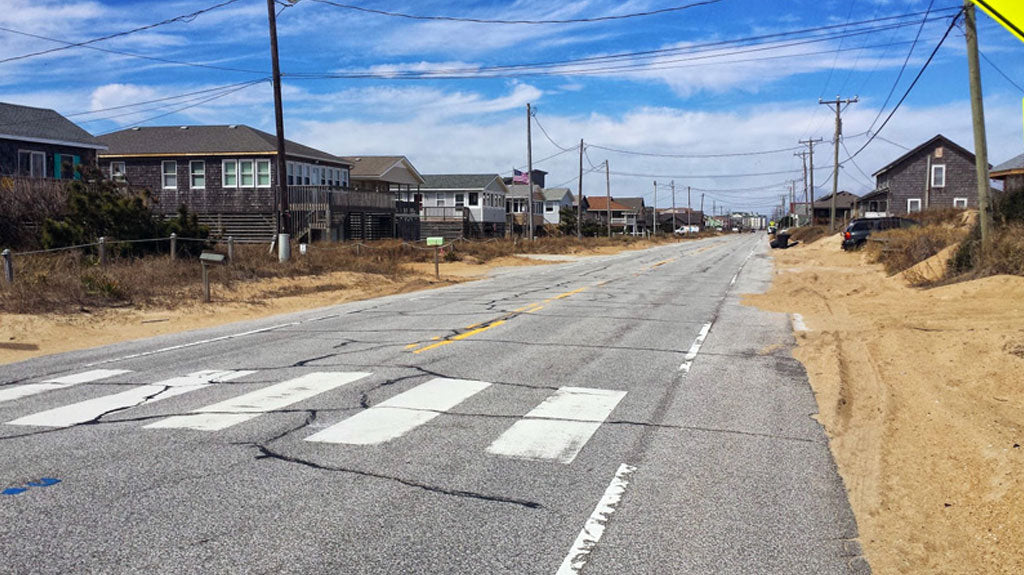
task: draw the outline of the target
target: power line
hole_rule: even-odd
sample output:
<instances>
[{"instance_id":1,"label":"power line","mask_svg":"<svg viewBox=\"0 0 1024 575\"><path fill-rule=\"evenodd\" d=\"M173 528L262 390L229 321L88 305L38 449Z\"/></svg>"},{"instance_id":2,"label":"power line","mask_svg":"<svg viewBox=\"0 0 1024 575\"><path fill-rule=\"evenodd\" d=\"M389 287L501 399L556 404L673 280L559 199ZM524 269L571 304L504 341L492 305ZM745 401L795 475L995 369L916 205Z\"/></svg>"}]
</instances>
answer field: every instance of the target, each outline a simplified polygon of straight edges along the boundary
<instances>
[{"instance_id":1,"label":"power line","mask_svg":"<svg viewBox=\"0 0 1024 575\"><path fill-rule=\"evenodd\" d=\"M1024 94L1024 88L1012 79L1001 69L991 60L988 57L985 53L979 50L979 55L994 69L1006 80L1016 88Z\"/></svg>"},{"instance_id":2,"label":"power line","mask_svg":"<svg viewBox=\"0 0 1024 575\"><path fill-rule=\"evenodd\" d=\"M124 127L126 128L136 127L156 119L172 115L185 110L190 109L248 88L266 81L265 78L244 83L236 88L218 93L198 101L155 116L149 117Z\"/></svg>"},{"instance_id":3,"label":"power line","mask_svg":"<svg viewBox=\"0 0 1024 575\"><path fill-rule=\"evenodd\" d=\"M913 43L910 48L898 74L886 98L869 127L868 131L872 130L883 113L885 108L889 102L899 83L916 46L921 33L928 18L930 12L935 0L931 0L925 15L918 30Z\"/></svg>"},{"instance_id":4,"label":"power line","mask_svg":"<svg viewBox=\"0 0 1024 575\"><path fill-rule=\"evenodd\" d=\"M570 19L512 20L475 18L454 16L432 15L419 15L375 9L354 5L338 3L331 0L313 0L313 1L338 8L377 15L421 21L440 21L482 24L523 25L538 25L588 23L622 20L678 12L697 7L715 4L722 0L704 0L683 5L654 10L618 15Z\"/></svg>"},{"instance_id":5,"label":"power line","mask_svg":"<svg viewBox=\"0 0 1024 575\"><path fill-rule=\"evenodd\" d=\"M101 52L169 64L209 69L215 70L259 74L267 74L263 71L228 67L212 64L177 60L145 55L124 51L76 43L0 26L0 31L33 38L64 44L65 48L78 47Z\"/></svg>"},{"instance_id":6,"label":"power line","mask_svg":"<svg viewBox=\"0 0 1024 575\"><path fill-rule=\"evenodd\" d=\"M865 149L878 135L881 131L888 123L914 88L952 30L956 25L963 10L961 9L952 19L944 34L935 47L903 95L880 126L869 136L868 140L845 161L851 161Z\"/></svg>"},{"instance_id":7,"label":"power line","mask_svg":"<svg viewBox=\"0 0 1024 575\"><path fill-rule=\"evenodd\" d=\"M768 150L728 153L690 154L677 154L645 152L621 149L603 146L595 144L588 144L588 147L592 147L598 149L620 154L650 157L685 159L700 159L767 155L792 151L803 147L800 146Z\"/></svg>"},{"instance_id":8,"label":"power line","mask_svg":"<svg viewBox=\"0 0 1024 575\"><path fill-rule=\"evenodd\" d=\"M215 10L234 3L240 0L226 0L217 4L186 14L167 19L154 23L128 30L107 35L76 43L69 43L63 46L1 59L0 64L16 61L61 51L76 47L83 47L95 43L132 34L177 22L189 23L202 14Z\"/></svg>"},{"instance_id":9,"label":"power line","mask_svg":"<svg viewBox=\"0 0 1024 575\"><path fill-rule=\"evenodd\" d=\"M568 148L560 145L552 139L537 117L536 113L536 109L533 109L531 116L534 123L538 126L545 137L551 144L560 150L564 152L577 150L579 147L572 147Z\"/></svg>"}]
</instances>

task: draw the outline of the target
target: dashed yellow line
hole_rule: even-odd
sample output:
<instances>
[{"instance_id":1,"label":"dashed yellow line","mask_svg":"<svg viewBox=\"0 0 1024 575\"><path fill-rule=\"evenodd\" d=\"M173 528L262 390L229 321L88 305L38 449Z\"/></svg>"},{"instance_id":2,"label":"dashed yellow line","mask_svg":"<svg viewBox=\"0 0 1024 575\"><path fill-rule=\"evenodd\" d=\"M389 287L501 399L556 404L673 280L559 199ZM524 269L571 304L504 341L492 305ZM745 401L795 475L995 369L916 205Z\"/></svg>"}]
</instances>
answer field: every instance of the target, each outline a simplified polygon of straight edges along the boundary
<instances>
[{"instance_id":1,"label":"dashed yellow line","mask_svg":"<svg viewBox=\"0 0 1024 575\"><path fill-rule=\"evenodd\" d=\"M550 299L555 300L562 299L582 292L586 290L586 287L582 287L575 290L558 295Z\"/></svg>"},{"instance_id":2,"label":"dashed yellow line","mask_svg":"<svg viewBox=\"0 0 1024 575\"><path fill-rule=\"evenodd\" d=\"M533 313L538 311L544 308L544 306L543 305L539 305L535 307L527 310L526 309L524 313Z\"/></svg>"},{"instance_id":3,"label":"dashed yellow line","mask_svg":"<svg viewBox=\"0 0 1024 575\"><path fill-rule=\"evenodd\" d=\"M449 344L455 341L460 341L506 323L506 320L499 320L488 325L466 332L462 333L451 338L430 345L421 349L413 351L413 353L417 354Z\"/></svg>"}]
</instances>

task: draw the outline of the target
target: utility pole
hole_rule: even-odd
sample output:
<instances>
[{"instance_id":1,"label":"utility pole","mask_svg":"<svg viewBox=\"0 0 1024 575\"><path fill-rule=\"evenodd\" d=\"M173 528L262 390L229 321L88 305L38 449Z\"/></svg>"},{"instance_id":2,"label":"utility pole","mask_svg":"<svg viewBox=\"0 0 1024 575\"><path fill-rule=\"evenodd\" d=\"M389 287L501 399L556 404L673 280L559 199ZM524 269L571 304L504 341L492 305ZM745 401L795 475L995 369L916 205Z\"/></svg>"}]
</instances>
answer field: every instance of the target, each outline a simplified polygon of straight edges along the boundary
<instances>
[{"instance_id":1,"label":"utility pole","mask_svg":"<svg viewBox=\"0 0 1024 575\"><path fill-rule=\"evenodd\" d=\"M982 244L982 258L987 255L991 236L992 218L989 195L990 183L987 155L987 148L981 80L978 55L975 4L970 0L964 0L965 22L970 90L975 148L977 185L978 189L979 221Z\"/></svg>"},{"instance_id":2,"label":"utility pole","mask_svg":"<svg viewBox=\"0 0 1024 575\"><path fill-rule=\"evenodd\" d=\"M584 143L582 138L580 141L579 164L578 196L577 199L577 238L581 240L582 236L581 228L583 215L582 209L583 191L583 165Z\"/></svg>"},{"instance_id":3,"label":"utility pole","mask_svg":"<svg viewBox=\"0 0 1024 575\"><path fill-rule=\"evenodd\" d=\"M290 241L289 234L291 217L289 206L286 173L286 152L282 101L281 78L278 54L278 47L276 23L276 5L274 0L267 0L272 66L273 86L276 132L276 165L278 188L278 210L277 225L279 262L287 262L290 258Z\"/></svg>"},{"instance_id":4,"label":"utility pole","mask_svg":"<svg viewBox=\"0 0 1024 575\"><path fill-rule=\"evenodd\" d=\"M671 181L672 199L672 232L674 235L677 228L676 223L676 210L675 193L674 180Z\"/></svg>"},{"instance_id":5,"label":"utility pole","mask_svg":"<svg viewBox=\"0 0 1024 575\"><path fill-rule=\"evenodd\" d=\"M654 233L656 236L658 227L657 214L657 181L654 181L654 190L653 215L654 213L653 224Z\"/></svg>"},{"instance_id":6,"label":"utility pole","mask_svg":"<svg viewBox=\"0 0 1024 575\"><path fill-rule=\"evenodd\" d=\"M701 228L703 229L706 222L706 219L704 213L704 193L701 193L700 210L702 217Z\"/></svg>"},{"instance_id":7,"label":"utility pole","mask_svg":"<svg viewBox=\"0 0 1024 575\"><path fill-rule=\"evenodd\" d=\"M607 227L608 238L611 238L612 233L611 222L611 207L610 184L610 177L609 164L608 160L605 160L606 182L606 205Z\"/></svg>"},{"instance_id":8,"label":"utility pole","mask_svg":"<svg viewBox=\"0 0 1024 575\"><path fill-rule=\"evenodd\" d=\"M533 198L532 179L532 137L531 133L532 117L531 104L527 102L527 155L528 165L527 188L527 201L529 225L528 227L530 240L534 240Z\"/></svg>"},{"instance_id":9,"label":"utility pole","mask_svg":"<svg viewBox=\"0 0 1024 575\"><path fill-rule=\"evenodd\" d=\"M811 225L814 225L814 206L815 198L814 175L814 170L813 153L815 144L823 142L822 138L814 139L810 138L807 140L800 140L799 143L808 145L808 150L809 168L807 172L809 180L809 208Z\"/></svg>"},{"instance_id":10,"label":"utility pole","mask_svg":"<svg viewBox=\"0 0 1024 575\"><path fill-rule=\"evenodd\" d=\"M801 158L803 170L803 202L805 206L804 213L807 213L808 192L807 169L807 151L802 151L798 153L794 153L794 156Z\"/></svg>"},{"instance_id":11,"label":"utility pole","mask_svg":"<svg viewBox=\"0 0 1024 575\"><path fill-rule=\"evenodd\" d=\"M839 154L840 139L842 132L841 112L852 103L858 103L858 97L850 99L842 99L837 95L836 100L824 101L819 98L819 104L828 106L836 113L834 140L833 192L830 201L830 230L835 231L835 207L838 190Z\"/></svg>"},{"instance_id":12,"label":"utility pole","mask_svg":"<svg viewBox=\"0 0 1024 575\"><path fill-rule=\"evenodd\" d=\"M687 205L688 209L687 216L687 234L689 234L691 230L692 222L692 212L691 193L691 189L689 185L687 187Z\"/></svg>"}]
</instances>

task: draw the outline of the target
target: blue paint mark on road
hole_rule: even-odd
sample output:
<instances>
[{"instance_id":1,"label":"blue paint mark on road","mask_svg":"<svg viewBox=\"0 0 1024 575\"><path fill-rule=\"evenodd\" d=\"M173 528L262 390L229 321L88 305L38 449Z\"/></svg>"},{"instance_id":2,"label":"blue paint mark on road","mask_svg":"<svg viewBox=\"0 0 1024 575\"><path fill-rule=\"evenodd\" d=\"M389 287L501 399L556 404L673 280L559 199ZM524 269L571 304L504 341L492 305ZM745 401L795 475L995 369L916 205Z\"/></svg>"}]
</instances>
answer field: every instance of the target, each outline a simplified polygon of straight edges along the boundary
<instances>
[{"instance_id":1,"label":"blue paint mark on road","mask_svg":"<svg viewBox=\"0 0 1024 575\"><path fill-rule=\"evenodd\" d=\"M31 487L43 488L51 486L61 482L60 479L49 477L43 477L36 480L26 482L27 487L19 486L5 488L0 494L5 495L17 495L25 492Z\"/></svg>"}]
</instances>

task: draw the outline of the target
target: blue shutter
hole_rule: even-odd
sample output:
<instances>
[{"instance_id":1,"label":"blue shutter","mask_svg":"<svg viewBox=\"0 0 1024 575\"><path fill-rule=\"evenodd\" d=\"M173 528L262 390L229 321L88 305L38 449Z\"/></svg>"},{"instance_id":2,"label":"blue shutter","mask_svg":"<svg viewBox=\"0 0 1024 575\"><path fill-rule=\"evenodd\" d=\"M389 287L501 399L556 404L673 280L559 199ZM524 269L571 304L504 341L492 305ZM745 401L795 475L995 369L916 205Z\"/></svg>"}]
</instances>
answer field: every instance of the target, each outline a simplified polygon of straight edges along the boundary
<instances>
[{"instance_id":1,"label":"blue shutter","mask_svg":"<svg viewBox=\"0 0 1024 575\"><path fill-rule=\"evenodd\" d=\"M61 179L61 154L54 154L54 167L53 171L55 179Z\"/></svg>"},{"instance_id":2,"label":"blue shutter","mask_svg":"<svg viewBox=\"0 0 1024 575\"><path fill-rule=\"evenodd\" d=\"M81 163L81 158L77 155L73 155L73 166L77 168ZM73 176L75 180L81 180L81 175L77 169L76 169Z\"/></svg>"}]
</instances>

